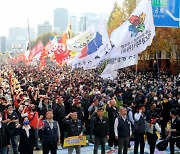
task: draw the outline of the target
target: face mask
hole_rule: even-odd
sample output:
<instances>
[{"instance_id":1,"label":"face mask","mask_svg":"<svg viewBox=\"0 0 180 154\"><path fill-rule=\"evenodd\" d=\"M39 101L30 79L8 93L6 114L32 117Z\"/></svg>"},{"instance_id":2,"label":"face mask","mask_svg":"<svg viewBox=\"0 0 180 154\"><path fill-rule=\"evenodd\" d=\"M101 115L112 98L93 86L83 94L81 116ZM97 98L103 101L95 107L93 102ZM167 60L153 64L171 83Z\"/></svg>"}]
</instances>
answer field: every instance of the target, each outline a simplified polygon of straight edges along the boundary
<instances>
[{"instance_id":1,"label":"face mask","mask_svg":"<svg viewBox=\"0 0 180 154\"><path fill-rule=\"evenodd\" d=\"M23 125L28 125L29 124L29 120L27 120L23 122L25 124Z\"/></svg>"},{"instance_id":2,"label":"face mask","mask_svg":"<svg viewBox=\"0 0 180 154\"><path fill-rule=\"evenodd\" d=\"M0 122L2 122L2 116L0 119Z\"/></svg>"}]
</instances>

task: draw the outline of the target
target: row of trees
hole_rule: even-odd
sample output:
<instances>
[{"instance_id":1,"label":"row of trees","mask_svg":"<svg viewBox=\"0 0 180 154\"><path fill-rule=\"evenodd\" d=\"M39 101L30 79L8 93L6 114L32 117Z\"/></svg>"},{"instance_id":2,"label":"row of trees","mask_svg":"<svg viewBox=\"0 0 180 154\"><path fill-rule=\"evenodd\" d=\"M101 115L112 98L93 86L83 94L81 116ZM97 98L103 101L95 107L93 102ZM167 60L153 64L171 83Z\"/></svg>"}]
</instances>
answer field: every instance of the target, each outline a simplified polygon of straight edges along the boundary
<instances>
[{"instance_id":1,"label":"row of trees","mask_svg":"<svg viewBox=\"0 0 180 154\"><path fill-rule=\"evenodd\" d=\"M170 61L174 66L178 68L180 64L180 28L176 28L160 27L156 27L156 35L153 41L151 46L148 47L145 51L140 54L140 58L145 61L149 55L150 55L155 58L157 53L161 53L164 54L169 55ZM117 2L114 3L114 7L110 15L108 22L108 30L109 36L112 32L112 31L122 24L125 20L126 21L136 7L136 1L134 0L124 0L122 5L120 7Z\"/></svg>"}]
</instances>

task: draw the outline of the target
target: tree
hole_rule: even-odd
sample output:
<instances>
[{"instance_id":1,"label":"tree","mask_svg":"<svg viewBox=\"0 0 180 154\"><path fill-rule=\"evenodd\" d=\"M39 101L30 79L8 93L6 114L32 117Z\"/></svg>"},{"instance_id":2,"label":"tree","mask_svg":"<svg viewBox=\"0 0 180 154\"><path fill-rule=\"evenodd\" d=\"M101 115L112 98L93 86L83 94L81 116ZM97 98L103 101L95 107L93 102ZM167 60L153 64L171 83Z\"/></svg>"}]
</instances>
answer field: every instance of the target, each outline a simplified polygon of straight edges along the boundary
<instances>
[{"instance_id":1,"label":"tree","mask_svg":"<svg viewBox=\"0 0 180 154\"><path fill-rule=\"evenodd\" d=\"M108 22L108 34L110 35L114 29L115 29L119 26L125 21L127 20L133 11L136 5L136 1L134 0L124 0L123 4L121 5L123 6L119 6L117 2L114 3L114 7L110 15Z\"/></svg>"},{"instance_id":2,"label":"tree","mask_svg":"<svg viewBox=\"0 0 180 154\"><path fill-rule=\"evenodd\" d=\"M50 39L50 37L54 36L58 37L57 33L51 32L46 32L48 33L44 33L38 36L36 40L31 41L30 46L31 44L31 50L38 42L42 41L45 46L49 41Z\"/></svg>"}]
</instances>

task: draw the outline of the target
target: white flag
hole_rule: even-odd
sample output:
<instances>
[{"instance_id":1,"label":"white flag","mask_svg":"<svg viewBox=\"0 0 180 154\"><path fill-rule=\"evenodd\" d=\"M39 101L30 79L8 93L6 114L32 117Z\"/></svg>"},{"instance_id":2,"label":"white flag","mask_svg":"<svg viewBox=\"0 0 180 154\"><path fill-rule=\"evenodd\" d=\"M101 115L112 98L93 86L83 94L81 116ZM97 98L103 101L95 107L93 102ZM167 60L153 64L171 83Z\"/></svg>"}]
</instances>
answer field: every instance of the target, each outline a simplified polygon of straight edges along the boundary
<instances>
[{"instance_id":1,"label":"white flag","mask_svg":"<svg viewBox=\"0 0 180 154\"><path fill-rule=\"evenodd\" d=\"M100 77L104 79L108 79L113 80L117 77L118 73L117 71L113 70L105 70L107 71L103 71Z\"/></svg>"},{"instance_id":2,"label":"white flag","mask_svg":"<svg viewBox=\"0 0 180 154\"><path fill-rule=\"evenodd\" d=\"M107 79L111 77L111 79L114 79L116 77L115 75L113 76L114 78L112 78L112 74L115 74L115 71L117 74L117 70L121 68L124 68L129 66L136 65L138 62L138 56L137 54L132 56L127 56L119 58L115 58L111 59L106 67L102 73L101 76L103 79Z\"/></svg>"},{"instance_id":3,"label":"white flag","mask_svg":"<svg viewBox=\"0 0 180 154\"><path fill-rule=\"evenodd\" d=\"M71 39L68 39L67 42L67 46L68 50L76 51L79 52L93 39L93 35L95 32L94 24L92 25L84 32L78 35Z\"/></svg>"},{"instance_id":4,"label":"white flag","mask_svg":"<svg viewBox=\"0 0 180 154\"><path fill-rule=\"evenodd\" d=\"M106 55L108 54L112 47L111 46L107 31L103 21L101 20L97 30L95 34L94 32L93 38L81 51L81 53L80 53L73 59L72 64L72 69L76 68L91 69L95 68L104 60L105 60Z\"/></svg>"},{"instance_id":5,"label":"white flag","mask_svg":"<svg viewBox=\"0 0 180 154\"><path fill-rule=\"evenodd\" d=\"M110 39L111 41L114 45L115 46L109 54L110 59L120 57L137 54L143 51L147 48L147 46L151 45L153 39L155 35L155 28L153 20L152 8L151 4L151 0L141 0L141 1L131 15L129 19L112 32Z\"/></svg>"}]
</instances>

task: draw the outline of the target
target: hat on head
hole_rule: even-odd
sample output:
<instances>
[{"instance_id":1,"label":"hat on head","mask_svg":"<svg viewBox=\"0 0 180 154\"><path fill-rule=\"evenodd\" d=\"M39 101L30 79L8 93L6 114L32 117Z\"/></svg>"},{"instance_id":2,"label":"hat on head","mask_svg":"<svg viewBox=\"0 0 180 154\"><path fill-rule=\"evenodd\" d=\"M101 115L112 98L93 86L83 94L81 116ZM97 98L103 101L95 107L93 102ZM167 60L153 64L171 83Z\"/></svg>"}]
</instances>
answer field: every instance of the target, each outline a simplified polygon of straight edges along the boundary
<instances>
[{"instance_id":1,"label":"hat on head","mask_svg":"<svg viewBox=\"0 0 180 154\"><path fill-rule=\"evenodd\" d=\"M7 110L10 106L11 107L13 106L11 104L7 104L6 107Z\"/></svg>"},{"instance_id":2,"label":"hat on head","mask_svg":"<svg viewBox=\"0 0 180 154\"><path fill-rule=\"evenodd\" d=\"M139 104L138 106L138 110L139 109L143 107L145 107L145 105L143 104Z\"/></svg>"},{"instance_id":3,"label":"hat on head","mask_svg":"<svg viewBox=\"0 0 180 154\"><path fill-rule=\"evenodd\" d=\"M104 112L104 108L103 108L99 106L97 109L97 111L99 111L103 110Z\"/></svg>"}]
</instances>

